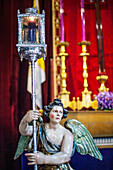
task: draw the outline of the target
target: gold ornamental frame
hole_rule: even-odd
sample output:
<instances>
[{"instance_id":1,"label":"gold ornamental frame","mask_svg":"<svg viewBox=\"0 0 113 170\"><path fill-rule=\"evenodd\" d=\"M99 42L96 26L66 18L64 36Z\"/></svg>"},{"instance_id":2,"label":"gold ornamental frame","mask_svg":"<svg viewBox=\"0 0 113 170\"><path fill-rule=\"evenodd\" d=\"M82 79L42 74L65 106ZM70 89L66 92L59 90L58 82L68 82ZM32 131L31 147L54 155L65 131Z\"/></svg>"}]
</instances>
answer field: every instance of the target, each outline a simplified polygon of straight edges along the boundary
<instances>
[{"instance_id":1,"label":"gold ornamental frame","mask_svg":"<svg viewBox=\"0 0 113 170\"><path fill-rule=\"evenodd\" d=\"M60 89L61 81L61 76L58 68L61 66L61 60L59 56L58 55L58 50L57 43L60 42L60 0L52 0L52 28L53 44L53 79L54 87L53 85L54 89L53 87L54 94L54 98L58 97L58 89Z\"/></svg>"}]
</instances>

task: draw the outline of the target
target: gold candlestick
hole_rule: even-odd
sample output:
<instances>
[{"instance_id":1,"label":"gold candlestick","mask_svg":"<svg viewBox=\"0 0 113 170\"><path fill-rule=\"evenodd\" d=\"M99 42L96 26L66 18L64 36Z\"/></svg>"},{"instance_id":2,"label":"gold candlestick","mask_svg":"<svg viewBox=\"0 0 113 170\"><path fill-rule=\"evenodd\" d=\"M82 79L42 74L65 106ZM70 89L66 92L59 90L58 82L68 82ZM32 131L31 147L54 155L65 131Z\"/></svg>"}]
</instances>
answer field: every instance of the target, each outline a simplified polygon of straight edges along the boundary
<instances>
[{"instance_id":1,"label":"gold candlestick","mask_svg":"<svg viewBox=\"0 0 113 170\"><path fill-rule=\"evenodd\" d=\"M83 57L83 71L84 85L84 91L82 93L82 107L88 108L91 107L91 93L93 92L89 91L88 90L88 83L87 78L88 80L87 65L87 61L86 63L87 59L87 56L89 56L89 52L88 54L87 51L86 46L90 45L90 42L88 41L81 41L83 42L79 42L78 45L82 46L82 53L79 55Z\"/></svg>"},{"instance_id":2,"label":"gold candlestick","mask_svg":"<svg viewBox=\"0 0 113 170\"><path fill-rule=\"evenodd\" d=\"M108 77L107 75L100 75L95 78L97 79L99 83L101 83L99 90L98 88L99 92L107 91L105 92L109 91L109 88L106 88L105 83L107 81Z\"/></svg>"},{"instance_id":3,"label":"gold candlestick","mask_svg":"<svg viewBox=\"0 0 113 170\"><path fill-rule=\"evenodd\" d=\"M66 82L67 73L66 72L66 67L65 62L66 58L68 55L68 53L66 53L66 47L70 44L67 42L60 42L56 45L59 47L60 47L60 51L59 55L61 58L61 92L59 94L60 98L64 105L64 107L69 107L70 103L69 105L70 100L69 102L69 96L70 92L66 90L67 85Z\"/></svg>"},{"instance_id":4,"label":"gold candlestick","mask_svg":"<svg viewBox=\"0 0 113 170\"><path fill-rule=\"evenodd\" d=\"M83 42L79 42L78 45L82 46L82 53L79 55L83 57L83 70L84 86L84 91L82 93L82 101L79 100L79 97L77 97L77 109L78 111L82 109L83 107L87 108L91 107L96 110L97 110L98 106L98 102L96 97L93 102L92 100L91 102L91 93L93 92L89 91L88 90L88 83L87 78L88 80L87 65L87 61L86 63L87 59L87 56L89 56L89 52L88 54L87 51L86 46L90 45L90 42L88 41L81 41Z\"/></svg>"},{"instance_id":5,"label":"gold candlestick","mask_svg":"<svg viewBox=\"0 0 113 170\"><path fill-rule=\"evenodd\" d=\"M66 81L67 75L66 70L66 66L65 62L66 58L68 55L68 53L66 53L66 47L70 44L67 42L60 42L56 45L59 47L60 47L60 51L59 55L61 58L61 92L59 93L59 97L61 100L65 108L68 107L70 107L74 112L76 109L76 103L75 98L74 96L72 101L70 101L69 97L70 93L71 92L67 91L66 87L67 87Z\"/></svg>"}]
</instances>

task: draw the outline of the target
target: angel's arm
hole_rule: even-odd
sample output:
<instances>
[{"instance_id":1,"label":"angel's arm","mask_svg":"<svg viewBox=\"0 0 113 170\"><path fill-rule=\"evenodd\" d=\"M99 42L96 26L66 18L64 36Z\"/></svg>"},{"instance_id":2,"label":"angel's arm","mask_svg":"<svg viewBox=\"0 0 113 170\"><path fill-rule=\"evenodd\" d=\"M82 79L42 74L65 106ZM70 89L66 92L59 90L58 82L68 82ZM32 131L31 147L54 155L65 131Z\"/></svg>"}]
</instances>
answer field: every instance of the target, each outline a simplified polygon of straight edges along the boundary
<instances>
[{"instance_id":1,"label":"angel's arm","mask_svg":"<svg viewBox=\"0 0 113 170\"><path fill-rule=\"evenodd\" d=\"M29 165L38 164L60 164L65 163L70 161L72 151L73 145L73 137L71 133L72 132L70 132L67 130L66 129L64 136L62 144L61 151L55 154L51 155L46 155L40 152L36 153L38 154L30 153L28 153L24 155L28 156L28 160L32 162L28 163Z\"/></svg>"},{"instance_id":2,"label":"angel's arm","mask_svg":"<svg viewBox=\"0 0 113 170\"><path fill-rule=\"evenodd\" d=\"M40 115L41 114L37 111L33 111L31 110L27 112L27 113L22 119L19 125L19 131L21 134L22 135L27 136L31 136L33 133L33 126L30 125L29 127L28 123L34 120L38 120L38 119Z\"/></svg>"},{"instance_id":3,"label":"angel's arm","mask_svg":"<svg viewBox=\"0 0 113 170\"><path fill-rule=\"evenodd\" d=\"M51 155L46 155L45 160L45 164L61 164L67 162L71 161L70 160L71 155L73 146L73 137L71 133L67 130L66 129L65 133L61 149L62 150L58 153L54 154L50 156Z\"/></svg>"}]
</instances>

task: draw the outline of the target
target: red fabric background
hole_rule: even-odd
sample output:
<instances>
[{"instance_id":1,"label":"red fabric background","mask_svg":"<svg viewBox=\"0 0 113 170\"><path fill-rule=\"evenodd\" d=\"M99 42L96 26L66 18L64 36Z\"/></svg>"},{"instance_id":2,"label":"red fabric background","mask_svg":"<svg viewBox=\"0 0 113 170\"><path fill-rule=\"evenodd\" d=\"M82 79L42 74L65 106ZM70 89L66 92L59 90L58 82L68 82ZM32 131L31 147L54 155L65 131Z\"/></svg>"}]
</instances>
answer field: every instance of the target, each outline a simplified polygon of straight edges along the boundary
<instances>
[{"instance_id":1,"label":"red fabric background","mask_svg":"<svg viewBox=\"0 0 113 170\"><path fill-rule=\"evenodd\" d=\"M5 0L1 0L0 3L0 13L1 11L0 20L1 25L0 28L0 32L1 42L0 48L1 46L0 53L0 162L0 169L9 170L18 169L16 170L21 169L20 166L20 161L19 159L15 161L13 160L14 154L16 150L18 138L18 130L19 118L22 114L19 114L19 109L20 109L18 105L19 103L19 90L20 72L19 67L20 61L17 51L16 45L18 37L17 34L18 34L17 29L17 9L20 9L19 8L24 11L25 6L27 7L31 6L32 2L27 0L28 1L21 2L23 1ZM25 76L24 72L22 76ZM23 100L24 101L25 97ZM25 101L24 104L25 106Z\"/></svg>"},{"instance_id":2,"label":"red fabric background","mask_svg":"<svg viewBox=\"0 0 113 170\"><path fill-rule=\"evenodd\" d=\"M78 0L64 0L65 26L65 33L66 41L70 44L67 48L67 51L69 55L66 62L67 70L67 90L71 91L70 98L72 101L72 97L81 97L81 93L83 90L83 79L82 75L83 71L83 64L82 57L78 56L81 52L81 47L76 44L82 40L81 26L80 5L80 1ZM94 4L85 4L85 12L86 32L86 40L91 42L91 45L87 47L87 52L91 54L90 55L87 59L88 73L88 90L92 92L92 96L93 98L93 94L97 94L98 93L98 89L100 85L96 79L96 77L98 74L98 60L97 43L96 22L95 8ZM112 65L113 61L113 50L112 46L113 38L113 21L112 23L113 15L113 10L112 12L113 3L109 0L107 4L105 4L101 5L101 16L103 31L103 37L104 55L106 74L107 74L109 78L107 82L106 83L106 87L108 87L112 92L113 90L113 81L112 77L113 73L113 69Z\"/></svg>"}]
</instances>

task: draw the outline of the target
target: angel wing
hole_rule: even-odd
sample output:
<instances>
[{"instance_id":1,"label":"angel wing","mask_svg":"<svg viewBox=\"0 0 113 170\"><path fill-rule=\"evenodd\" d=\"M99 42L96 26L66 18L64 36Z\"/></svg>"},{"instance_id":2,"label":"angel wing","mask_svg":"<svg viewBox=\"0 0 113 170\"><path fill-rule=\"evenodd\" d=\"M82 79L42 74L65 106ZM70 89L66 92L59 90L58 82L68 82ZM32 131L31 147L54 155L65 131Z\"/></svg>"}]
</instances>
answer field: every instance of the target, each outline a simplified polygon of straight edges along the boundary
<instances>
[{"instance_id":1,"label":"angel wing","mask_svg":"<svg viewBox=\"0 0 113 170\"><path fill-rule=\"evenodd\" d=\"M24 151L28 143L30 137L29 136L25 136L21 135L19 140L18 145L16 152L14 156L14 160L16 160Z\"/></svg>"},{"instance_id":2,"label":"angel wing","mask_svg":"<svg viewBox=\"0 0 113 170\"><path fill-rule=\"evenodd\" d=\"M26 148L28 143L29 142L29 147L29 148L33 147L31 146L33 141L33 138L30 139L30 137L31 136L27 136L21 135L19 140L18 143L17 149L15 155L14 156L14 160L15 160L23 153ZM40 122L41 124L43 121L42 117L40 116L37 122L37 130ZM33 122L29 122L28 125L31 126L33 125ZM42 110L39 111L42 112ZM28 141L31 140L29 141L31 142Z\"/></svg>"},{"instance_id":3,"label":"angel wing","mask_svg":"<svg viewBox=\"0 0 113 170\"><path fill-rule=\"evenodd\" d=\"M19 140L18 143L17 149L15 155L14 156L14 160L16 160L24 151L27 145L30 138L30 136L27 136L21 135ZM33 122L28 123L31 127L33 124Z\"/></svg>"},{"instance_id":4,"label":"angel wing","mask_svg":"<svg viewBox=\"0 0 113 170\"><path fill-rule=\"evenodd\" d=\"M85 126L80 122L78 120L72 119L68 119L65 123L65 125L64 123L65 128L69 129L72 133L74 138L74 144L75 150L82 155L86 155L89 154L89 155L94 157L100 160L104 159L103 158L103 157L97 147L96 144L95 144L92 136Z\"/></svg>"}]
</instances>

